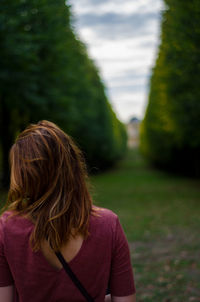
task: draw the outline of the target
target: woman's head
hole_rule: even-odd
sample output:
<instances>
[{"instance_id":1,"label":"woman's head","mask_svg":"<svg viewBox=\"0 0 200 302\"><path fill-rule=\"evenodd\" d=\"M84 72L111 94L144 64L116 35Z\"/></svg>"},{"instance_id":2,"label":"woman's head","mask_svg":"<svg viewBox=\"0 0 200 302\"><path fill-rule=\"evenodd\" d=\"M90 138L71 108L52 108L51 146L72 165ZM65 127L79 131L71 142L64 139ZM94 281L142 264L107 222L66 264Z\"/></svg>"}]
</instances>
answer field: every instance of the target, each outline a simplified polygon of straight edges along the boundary
<instances>
[{"instance_id":1,"label":"woman's head","mask_svg":"<svg viewBox=\"0 0 200 302\"><path fill-rule=\"evenodd\" d=\"M31 125L24 130L17 138L15 143L12 147L10 153L11 175L10 187L8 200L10 209L20 214L26 214L35 221L35 229L32 235L35 249L40 248L40 244L43 239L48 238L51 242L52 247L57 250L67 241L72 232L79 233L86 235L87 231L89 215L92 207L92 202L86 184L86 175L85 164L81 153L70 137L63 132L59 127L52 123L47 121L42 121L37 124Z\"/></svg>"}]
</instances>

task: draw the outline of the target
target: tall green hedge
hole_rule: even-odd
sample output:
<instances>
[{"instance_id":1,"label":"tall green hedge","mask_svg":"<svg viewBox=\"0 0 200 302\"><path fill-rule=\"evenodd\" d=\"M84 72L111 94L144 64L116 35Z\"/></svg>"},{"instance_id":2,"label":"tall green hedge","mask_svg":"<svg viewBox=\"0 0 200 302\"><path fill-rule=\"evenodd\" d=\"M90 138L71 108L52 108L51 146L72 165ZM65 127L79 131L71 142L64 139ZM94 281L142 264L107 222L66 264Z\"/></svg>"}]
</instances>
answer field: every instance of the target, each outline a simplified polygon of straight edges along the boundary
<instances>
[{"instance_id":1,"label":"tall green hedge","mask_svg":"<svg viewBox=\"0 0 200 302\"><path fill-rule=\"evenodd\" d=\"M9 171L7 161L9 149L17 134L31 122L36 122L42 119L47 119L55 122L71 135L83 150L88 163L91 169L98 169L108 167L124 154L126 143L126 133L123 126L114 113L108 101L104 87L95 64L88 56L85 45L81 42L74 32L71 22L71 15L70 8L64 0L2 0L0 14L0 148L1 158L0 171L3 181L7 183Z\"/></svg>"},{"instance_id":2,"label":"tall green hedge","mask_svg":"<svg viewBox=\"0 0 200 302\"><path fill-rule=\"evenodd\" d=\"M156 63L152 73L150 88L149 101L144 120L141 126L141 150L151 161L157 165L166 169L175 170L180 173L192 175L196 176L200 176L200 91L200 59L200 1L196 0L187 1L171 0L165 0L166 8L163 13L162 20L161 42Z\"/></svg>"}]
</instances>

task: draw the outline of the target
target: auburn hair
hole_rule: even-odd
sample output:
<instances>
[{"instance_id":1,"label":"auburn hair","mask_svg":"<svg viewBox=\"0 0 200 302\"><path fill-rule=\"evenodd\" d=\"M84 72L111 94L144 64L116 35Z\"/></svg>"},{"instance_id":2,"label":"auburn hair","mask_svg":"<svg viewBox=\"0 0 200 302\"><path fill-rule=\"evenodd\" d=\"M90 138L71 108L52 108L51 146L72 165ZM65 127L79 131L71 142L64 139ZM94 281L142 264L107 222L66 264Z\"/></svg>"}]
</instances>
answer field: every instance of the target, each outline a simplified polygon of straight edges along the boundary
<instances>
[{"instance_id":1,"label":"auburn hair","mask_svg":"<svg viewBox=\"0 0 200 302\"><path fill-rule=\"evenodd\" d=\"M43 120L36 124L32 124L25 129L17 138L10 151L10 163L11 169L10 186L7 204L9 209L12 213L28 217L34 222L34 229L30 238L32 247L34 251L40 250L42 241L48 240L53 250L56 251L60 250L61 246L67 242L71 236L75 237L77 234L81 234L85 239L88 234L89 218L92 211L92 200L87 187L87 176L85 163L82 153L69 136L61 130L58 126L51 122Z\"/></svg>"}]
</instances>

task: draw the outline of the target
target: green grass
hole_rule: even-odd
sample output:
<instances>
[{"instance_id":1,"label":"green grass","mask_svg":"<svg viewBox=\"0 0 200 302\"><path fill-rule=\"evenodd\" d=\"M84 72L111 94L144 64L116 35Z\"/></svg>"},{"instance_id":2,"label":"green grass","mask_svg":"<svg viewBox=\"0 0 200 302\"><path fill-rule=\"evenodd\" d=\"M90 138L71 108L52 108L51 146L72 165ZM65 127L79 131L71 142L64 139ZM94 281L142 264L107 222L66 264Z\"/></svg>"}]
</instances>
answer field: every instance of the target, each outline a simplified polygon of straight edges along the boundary
<instances>
[{"instance_id":1,"label":"green grass","mask_svg":"<svg viewBox=\"0 0 200 302\"><path fill-rule=\"evenodd\" d=\"M200 180L191 179L184 177L177 176L154 169L143 159L137 150L128 151L126 158L119 163L115 168L103 174L96 175L91 178L93 187L95 204L111 209L119 215L121 221L129 241L136 282L137 294L137 302L167 302L200 301L200 261L199 257L200 245L200 238L199 234L200 226Z\"/></svg>"},{"instance_id":2,"label":"green grass","mask_svg":"<svg viewBox=\"0 0 200 302\"><path fill-rule=\"evenodd\" d=\"M97 205L110 208L118 214L124 227L129 240L136 240L160 234L169 234L174 227L193 227L194 229L200 226L200 181L191 179L174 176L151 168L140 155L136 149L128 152L127 158L120 162L116 168L104 174L100 174L92 177L91 181L94 188L94 200Z\"/></svg>"}]
</instances>

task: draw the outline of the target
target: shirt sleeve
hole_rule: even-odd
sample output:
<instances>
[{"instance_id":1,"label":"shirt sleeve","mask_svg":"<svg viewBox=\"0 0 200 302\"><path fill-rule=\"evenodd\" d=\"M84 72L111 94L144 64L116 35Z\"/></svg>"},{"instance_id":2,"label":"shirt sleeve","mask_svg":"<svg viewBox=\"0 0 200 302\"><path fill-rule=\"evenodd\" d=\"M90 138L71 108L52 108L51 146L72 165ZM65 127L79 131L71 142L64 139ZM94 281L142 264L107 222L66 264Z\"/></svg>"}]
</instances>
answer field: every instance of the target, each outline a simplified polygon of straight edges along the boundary
<instances>
[{"instance_id":1,"label":"shirt sleeve","mask_svg":"<svg viewBox=\"0 0 200 302\"><path fill-rule=\"evenodd\" d=\"M115 229L112 258L111 270L110 283L110 291L113 296L126 296L131 295L135 293L135 286L134 282L133 271L131 263L130 254L128 243L125 235L121 225L118 218L117 219Z\"/></svg>"},{"instance_id":2,"label":"shirt sleeve","mask_svg":"<svg viewBox=\"0 0 200 302\"><path fill-rule=\"evenodd\" d=\"M10 271L4 251L4 234L3 229L2 216L0 219L0 287L8 286L13 284L14 283L12 275Z\"/></svg>"}]
</instances>

